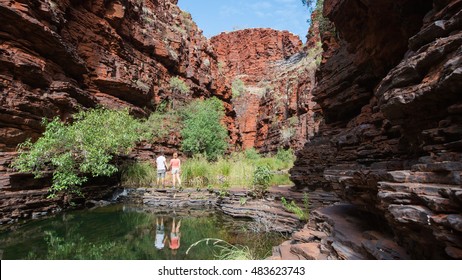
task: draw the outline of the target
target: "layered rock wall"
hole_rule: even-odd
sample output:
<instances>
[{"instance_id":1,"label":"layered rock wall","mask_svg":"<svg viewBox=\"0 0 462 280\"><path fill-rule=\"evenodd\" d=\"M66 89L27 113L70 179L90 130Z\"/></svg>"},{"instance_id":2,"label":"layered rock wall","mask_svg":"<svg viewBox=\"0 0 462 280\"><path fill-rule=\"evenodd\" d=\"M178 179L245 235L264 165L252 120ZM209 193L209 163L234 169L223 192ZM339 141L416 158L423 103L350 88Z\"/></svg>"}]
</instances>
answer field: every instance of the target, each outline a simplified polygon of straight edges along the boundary
<instances>
[{"instance_id":1,"label":"layered rock wall","mask_svg":"<svg viewBox=\"0 0 462 280\"><path fill-rule=\"evenodd\" d=\"M323 34L325 53L323 63L317 74L317 85L314 91L314 100L321 106L324 118L319 134L299 152L295 166L291 171L291 177L299 188L322 189L336 194L338 198L349 202L357 208L372 214L370 225L382 224L382 233L388 234L414 258L462 258L462 250L461 157L460 139L462 139L460 82L461 56L461 32L462 1L387 1L325 0L324 13L335 25L336 34Z\"/></svg>"},{"instance_id":2,"label":"layered rock wall","mask_svg":"<svg viewBox=\"0 0 462 280\"><path fill-rule=\"evenodd\" d=\"M237 115L236 120L242 140L242 149L255 148L262 152L275 152L279 147L294 148L301 147L306 141L307 135L312 134L315 126L314 113L315 104L311 100L311 89L314 81L315 57L315 51L308 52L303 50L301 41L298 37L286 31L278 31L270 29L257 29L242 30L221 34L212 38L211 42L216 50L219 69L219 75L226 77L228 84L236 90L237 81L243 82L244 90L240 95L233 96L232 102Z\"/></svg>"},{"instance_id":3,"label":"layered rock wall","mask_svg":"<svg viewBox=\"0 0 462 280\"><path fill-rule=\"evenodd\" d=\"M230 97L218 91L212 77L213 68L217 68L216 57L211 46L192 20L189 14L180 10L176 5L177 0L141 1L99 1L95 0L77 1L51 1L47 0L9 1L0 1L0 42L0 87L3 93L0 102L0 149L13 151L17 144L29 138L37 138L42 130L40 119L59 116L64 120L80 108L93 107L99 104L112 108L129 107L134 115L145 116L163 100L186 99L215 95L227 103ZM192 90L187 96L176 96L168 86L172 76L180 76ZM234 141L236 140L232 120L228 118L227 122ZM232 107L226 106L228 115L232 115Z\"/></svg>"},{"instance_id":4,"label":"layered rock wall","mask_svg":"<svg viewBox=\"0 0 462 280\"><path fill-rule=\"evenodd\" d=\"M192 20L191 16L177 7L177 0L150 0L146 1L126 0L87 0L83 1L25 0L18 1L2 0L0 4L0 112L0 178L1 212L9 213L9 217L2 217L3 222L33 215L37 212L50 212L48 206L56 203L45 200L48 183L42 180L34 182L26 175L24 186L13 183L21 181L21 175L13 172L8 165L14 155L15 146L28 138L37 139L42 132L41 119L58 116L63 120L68 120L73 113L81 109L103 105L110 108L129 108L133 116L146 116L163 101L184 102L197 98L216 96L224 102L226 110L225 122L230 132L231 143L239 142L234 122L234 113L230 101L230 91L212 78L218 67L216 57L212 47ZM177 76L185 81L192 91L182 97L174 92L169 85L170 79ZM152 159L157 148L143 143L135 153L146 160ZM179 147L179 139L175 133L170 133L160 144L173 151Z\"/></svg>"}]
</instances>

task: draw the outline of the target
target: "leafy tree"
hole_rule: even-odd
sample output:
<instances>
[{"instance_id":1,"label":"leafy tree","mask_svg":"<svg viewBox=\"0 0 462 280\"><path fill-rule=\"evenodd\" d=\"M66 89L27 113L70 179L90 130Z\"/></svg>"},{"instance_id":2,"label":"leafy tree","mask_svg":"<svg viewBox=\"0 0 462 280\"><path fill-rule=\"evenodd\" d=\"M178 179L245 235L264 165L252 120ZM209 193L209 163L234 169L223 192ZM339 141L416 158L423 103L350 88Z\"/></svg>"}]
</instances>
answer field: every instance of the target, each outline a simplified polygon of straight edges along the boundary
<instances>
[{"instance_id":1,"label":"leafy tree","mask_svg":"<svg viewBox=\"0 0 462 280\"><path fill-rule=\"evenodd\" d=\"M325 32L331 32L335 33L335 28L331 22L330 23L329 19L323 16L323 12L324 0L302 0L303 6L304 4L307 8L308 6L309 13L316 12L316 16L314 19L315 22L318 22L319 26L319 29L321 34ZM309 18L308 22L312 20L310 19Z\"/></svg>"},{"instance_id":2,"label":"leafy tree","mask_svg":"<svg viewBox=\"0 0 462 280\"><path fill-rule=\"evenodd\" d=\"M209 160L215 160L226 151L228 144L227 140L228 138L227 130L221 122L224 115L224 108L222 102L215 97L203 101L199 100L193 101L184 111L184 116L183 129L180 131L183 139L182 146L182 150L191 154L202 154Z\"/></svg>"},{"instance_id":3,"label":"leafy tree","mask_svg":"<svg viewBox=\"0 0 462 280\"><path fill-rule=\"evenodd\" d=\"M18 150L21 154L13 163L13 167L21 172L31 172L37 177L42 176L44 170L53 170L53 183L50 190L52 198L58 191L65 191L80 193L80 186L87 181L89 176L109 176L118 171L118 167L111 162L115 155L128 154L135 145L136 141L149 137L151 133L146 125L130 116L128 110L117 111L99 108L80 112L74 115L74 121L70 124L65 124L56 117L50 122L44 119L45 131L41 137L34 143L29 140L19 145Z\"/></svg>"}]
</instances>

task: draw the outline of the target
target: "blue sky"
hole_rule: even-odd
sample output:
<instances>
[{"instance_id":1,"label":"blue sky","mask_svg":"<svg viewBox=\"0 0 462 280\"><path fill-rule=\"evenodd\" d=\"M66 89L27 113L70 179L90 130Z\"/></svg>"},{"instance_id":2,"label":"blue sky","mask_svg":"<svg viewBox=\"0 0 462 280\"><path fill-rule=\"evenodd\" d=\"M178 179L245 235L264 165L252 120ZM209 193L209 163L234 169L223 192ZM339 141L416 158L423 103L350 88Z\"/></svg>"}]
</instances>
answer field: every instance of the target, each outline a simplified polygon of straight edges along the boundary
<instances>
[{"instance_id":1,"label":"blue sky","mask_svg":"<svg viewBox=\"0 0 462 280\"><path fill-rule=\"evenodd\" d=\"M301 0L200 0L179 0L178 4L181 9L187 11L192 15L193 19L203 31L205 36L209 38L222 32L239 29L259 27L267 27L279 30L287 30L299 36L304 43L308 27L307 19L309 18L308 8L303 5Z\"/></svg>"}]
</instances>

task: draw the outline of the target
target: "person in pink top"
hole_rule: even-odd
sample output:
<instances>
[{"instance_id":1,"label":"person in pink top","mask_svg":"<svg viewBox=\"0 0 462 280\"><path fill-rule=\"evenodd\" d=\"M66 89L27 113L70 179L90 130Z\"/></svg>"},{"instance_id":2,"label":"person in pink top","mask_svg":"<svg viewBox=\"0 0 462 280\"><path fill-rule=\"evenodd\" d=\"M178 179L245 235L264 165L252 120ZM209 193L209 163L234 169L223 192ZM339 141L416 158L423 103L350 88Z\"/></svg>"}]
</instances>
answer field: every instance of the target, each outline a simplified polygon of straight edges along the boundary
<instances>
[{"instance_id":1,"label":"person in pink top","mask_svg":"<svg viewBox=\"0 0 462 280\"><path fill-rule=\"evenodd\" d=\"M170 241L169 246L172 251L172 254L176 255L175 254L177 253L177 249L179 249L180 245L180 241L181 235L180 231L181 221L182 220L178 221L177 225L175 227L175 218L173 218L172 227L170 237Z\"/></svg>"},{"instance_id":2,"label":"person in pink top","mask_svg":"<svg viewBox=\"0 0 462 280\"><path fill-rule=\"evenodd\" d=\"M170 161L170 164L173 182L173 186L175 189L176 183L177 180L179 187L181 184L180 173L181 163L177 153L175 153L174 152L173 157Z\"/></svg>"}]
</instances>

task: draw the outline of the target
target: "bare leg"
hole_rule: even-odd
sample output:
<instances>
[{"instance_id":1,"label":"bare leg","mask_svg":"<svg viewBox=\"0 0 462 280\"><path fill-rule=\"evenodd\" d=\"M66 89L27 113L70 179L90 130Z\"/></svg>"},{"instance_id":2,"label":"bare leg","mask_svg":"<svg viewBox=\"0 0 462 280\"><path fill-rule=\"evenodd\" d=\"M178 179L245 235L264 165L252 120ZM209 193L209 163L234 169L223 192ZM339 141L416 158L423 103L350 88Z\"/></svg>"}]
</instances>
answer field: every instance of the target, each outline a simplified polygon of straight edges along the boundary
<instances>
[{"instance_id":1,"label":"bare leg","mask_svg":"<svg viewBox=\"0 0 462 280\"><path fill-rule=\"evenodd\" d=\"M176 174L173 174L172 172L172 177L173 187L175 187L176 182L175 178L176 180Z\"/></svg>"},{"instance_id":2,"label":"bare leg","mask_svg":"<svg viewBox=\"0 0 462 280\"><path fill-rule=\"evenodd\" d=\"M174 175L178 176L177 177L178 185L181 186L181 181L179 173L178 173Z\"/></svg>"},{"instance_id":3,"label":"bare leg","mask_svg":"<svg viewBox=\"0 0 462 280\"><path fill-rule=\"evenodd\" d=\"M176 229L176 233L178 233L181 225L181 221L182 220L178 221Z\"/></svg>"},{"instance_id":4,"label":"bare leg","mask_svg":"<svg viewBox=\"0 0 462 280\"><path fill-rule=\"evenodd\" d=\"M174 233L175 233L175 218L173 218L172 227L171 232Z\"/></svg>"}]
</instances>

